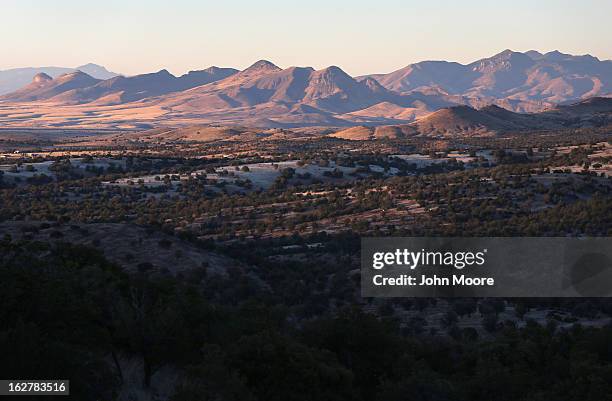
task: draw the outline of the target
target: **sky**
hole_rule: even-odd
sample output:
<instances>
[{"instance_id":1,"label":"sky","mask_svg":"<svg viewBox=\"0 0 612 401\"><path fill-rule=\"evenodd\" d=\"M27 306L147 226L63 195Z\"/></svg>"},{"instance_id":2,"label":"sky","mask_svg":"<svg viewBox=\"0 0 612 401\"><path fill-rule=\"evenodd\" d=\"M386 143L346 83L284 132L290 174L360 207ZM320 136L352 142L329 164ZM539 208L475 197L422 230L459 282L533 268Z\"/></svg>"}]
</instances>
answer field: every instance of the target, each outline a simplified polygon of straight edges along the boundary
<instances>
[{"instance_id":1,"label":"sky","mask_svg":"<svg viewBox=\"0 0 612 401\"><path fill-rule=\"evenodd\" d=\"M64 0L2 0L0 7L0 69L30 66L57 66L74 67L91 62L103 65L113 71L129 75L166 69L176 75L214 65L243 69L259 59L269 60L281 67L310 66L319 69L335 64L352 75L389 72L415 62L427 60L445 60L466 63L496 54L508 48L517 51L538 50L543 52L555 50L573 54L590 54L602 59L612 59L612 0L527 0L499 1L325 0L232 0L165 0L106 0L102 1Z\"/></svg>"}]
</instances>

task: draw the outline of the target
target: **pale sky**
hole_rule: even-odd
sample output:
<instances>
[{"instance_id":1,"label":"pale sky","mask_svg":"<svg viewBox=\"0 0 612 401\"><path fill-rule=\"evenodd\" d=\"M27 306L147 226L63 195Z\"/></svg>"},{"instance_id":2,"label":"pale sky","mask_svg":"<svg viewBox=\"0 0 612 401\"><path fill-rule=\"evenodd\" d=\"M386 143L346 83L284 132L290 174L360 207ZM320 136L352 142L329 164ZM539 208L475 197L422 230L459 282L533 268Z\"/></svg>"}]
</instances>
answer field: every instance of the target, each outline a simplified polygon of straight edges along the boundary
<instances>
[{"instance_id":1,"label":"pale sky","mask_svg":"<svg viewBox=\"0 0 612 401\"><path fill-rule=\"evenodd\" d=\"M554 50L575 54L590 54L602 59L612 59L612 0L516 0L510 1L350 0L217 0L213 1L179 0L167 1L147 0L106 0L97 2L80 0L1 0L0 5L0 69L29 66L60 66L73 67L90 62L101 64L113 71L129 75L166 69L176 75L213 65L243 69L259 59L267 59L284 68L295 65L321 68L336 64L352 75L389 72L415 62L426 60L445 60L465 63L495 54L507 48L518 51L534 49L544 52Z\"/></svg>"}]
</instances>

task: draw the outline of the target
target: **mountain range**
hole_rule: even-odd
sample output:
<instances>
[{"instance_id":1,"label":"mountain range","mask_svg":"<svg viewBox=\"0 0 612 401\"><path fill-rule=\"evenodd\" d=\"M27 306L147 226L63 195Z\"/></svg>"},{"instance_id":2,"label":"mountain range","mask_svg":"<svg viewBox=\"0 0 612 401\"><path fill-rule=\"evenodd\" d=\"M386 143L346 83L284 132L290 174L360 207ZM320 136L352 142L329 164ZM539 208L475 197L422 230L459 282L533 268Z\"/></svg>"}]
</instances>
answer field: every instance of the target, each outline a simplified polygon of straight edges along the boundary
<instances>
[{"instance_id":1,"label":"mountain range","mask_svg":"<svg viewBox=\"0 0 612 401\"><path fill-rule=\"evenodd\" d=\"M156 125L183 125L213 123L270 127L383 125L400 125L435 118L438 110L452 110L452 121L478 113L490 123L481 126L500 126L504 129L519 128L514 117L511 124L499 122L505 112L535 113L555 109L558 105L595 97L609 96L612 92L612 60L602 61L590 55L574 56L555 51L543 54L535 51L522 53L506 50L496 55L467 64L442 61L427 61L409 65L391 73L352 77L335 65L317 71L310 67L293 67L282 69L268 61L260 60L241 72L235 69L212 67L177 77L164 70L158 72L127 77L115 76L105 79L80 69L54 77L50 73L40 72L31 77L31 82L20 89L0 96L0 123L9 126L48 126L144 128Z\"/></svg>"},{"instance_id":2,"label":"mountain range","mask_svg":"<svg viewBox=\"0 0 612 401\"><path fill-rule=\"evenodd\" d=\"M180 91L210 83L234 74L237 70L226 68L211 67L201 71L192 71L180 77L175 77L166 70L162 70L156 73L144 74L129 77L117 76L105 80L97 79L79 70L61 75L54 79L44 73L37 74L31 83L20 90L1 96L0 100L9 100L14 102L47 101L62 104L81 104L95 102L99 104L119 104Z\"/></svg>"},{"instance_id":3,"label":"mountain range","mask_svg":"<svg viewBox=\"0 0 612 401\"><path fill-rule=\"evenodd\" d=\"M362 79L374 78L388 89L401 93L410 93L416 91L449 95L457 95L470 99L471 103L493 102L516 111L537 111L545 107L570 100L582 99L612 92L612 60L602 61L590 55L574 56L554 51L544 54L534 51L523 53L506 50L492 57L482 59L466 65L443 61L429 61L413 64L388 74L378 74L357 78Z\"/></svg>"},{"instance_id":4,"label":"mountain range","mask_svg":"<svg viewBox=\"0 0 612 401\"><path fill-rule=\"evenodd\" d=\"M0 95L15 91L30 83L37 74L45 74L53 78L59 77L60 75L77 71L81 71L95 78L103 80L111 78L120 74L109 71L104 67L93 63L89 63L75 68L63 67L33 67L19 68L4 70L0 70Z\"/></svg>"}]
</instances>

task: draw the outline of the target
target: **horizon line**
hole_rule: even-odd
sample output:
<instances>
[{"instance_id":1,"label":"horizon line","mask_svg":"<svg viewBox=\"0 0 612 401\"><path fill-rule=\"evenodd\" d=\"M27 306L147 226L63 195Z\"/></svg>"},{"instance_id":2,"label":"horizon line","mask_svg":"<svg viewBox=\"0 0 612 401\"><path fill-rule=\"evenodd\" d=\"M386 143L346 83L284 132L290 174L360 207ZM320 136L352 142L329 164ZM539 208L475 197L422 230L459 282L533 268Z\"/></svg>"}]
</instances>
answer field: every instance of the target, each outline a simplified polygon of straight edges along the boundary
<instances>
[{"instance_id":1,"label":"horizon line","mask_svg":"<svg viewBox=\"0 0 612 401\"><path fill-rule=\"evenodd\" d=\"M260 59L243 68L229 66L222 66L214 64L198 69L194 69L188 70L181 74L175 74L166 68L162 68L158 70L150 70L134 74L124 74L119 72L113 71L114 69L105 64L92 61L87 62L74 67L49 64L50 65L6 67L1 67L0 72L23 69L67 68L77 70L83 72L78 68L90 65L104 68L109 72L120 76L129 77L147 74L153 74L165 71L176 77L185 75L191 72L200 71L210 68L232 68L239 71L243 71L260 62L267 62L283 70L291 68L312 68L317 71L332 67L337 67L346 72L343 68L336 64L330 64L325 67L317 68L310 66L290 65L286 67L281 67L268 59ZM442 62L459 64L463 66L467 66L481 60L488 59L502 54L506 52L525 54L529 52L536 52L542 55L547 55L553 53L557 53L574 57L591 57L601 62L612 61L612 59L602 59L589 53L579 54L566 53L556 49L544 52L539 50L531 49L523 51L518 51L507 48L492 55L479 58L465 64L457 61L442 59L425 59L409 63L387 72L371 72L366 74L350 75L354 77L360 77L370 75L383 74L387 74L415 64L430 62Z\"/></svg>"}]
</instances>

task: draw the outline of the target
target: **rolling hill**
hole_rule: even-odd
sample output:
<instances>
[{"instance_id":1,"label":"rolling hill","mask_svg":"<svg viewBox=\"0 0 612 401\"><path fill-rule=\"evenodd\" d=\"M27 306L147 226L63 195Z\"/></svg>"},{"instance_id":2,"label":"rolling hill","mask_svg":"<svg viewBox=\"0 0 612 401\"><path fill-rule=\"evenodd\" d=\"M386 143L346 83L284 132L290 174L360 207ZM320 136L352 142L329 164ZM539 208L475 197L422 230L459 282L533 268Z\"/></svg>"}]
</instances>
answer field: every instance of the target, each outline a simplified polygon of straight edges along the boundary
<instances>
[{"instance_id":1,"label":"rolling hill","mask_svg":"<svg viewBox=\"0 0 612 401\"><path fill-rule=\"evenodd\" d=\"M358 126L340 130L331 134L332 137L350 140L371 140L385 138L390 138L395 139L417 134L416 130L412 127L408 125L399 125L395 126L378 126L374 127L370 126Z\"/></svg>"},{"instance_id":2,"label":"rolling hill","mask_svg":"<svg viewBox=\"0 0 612 401\"><path fill-rule=\"evenodd\" d=\"M466 106L455 106L442 109L409 124L400 124L369 126L363 125L336 128L332 127L317 126L290 128L262 128L240 125L196 124L177 127L161 127L136 131L116 132L110 131L102 132L98 135L75 137L72 142L81 146L96 146L117 145L133 143L152 143L165 144L179 142L213 143L282 140L300 140L311 138L329 137L350 140L360 140L399 139L415 136L440 139L470 136L486 137L510 134L533 133L540 130L543 135L558 132L565 132L569 128L598 127L609 127L612 123L612 98L593 98L571 104L564 105L541 113L517 113L492 105L477 109ZM28 134L36 131L23 130Z\"/></svg>"},{"instance_id":3,"label":"rolling hill","mask_svg":"<svg viewBox=\"0 0 612 401\"><path fill-rule=\"evenodd\" d=\"M530 114L526 115L511 112L493 105L478 110L468 106L456 106L439 110L415 122L414 125L418 133L423 134L455 134L459 133L466 134L480 134L511 131L518 131L526 129L544 128L542 121L536 114Z\"/></svg>"},{"instance_id":4,"label":"rolling hill","mask_svg":"<svg viewBox=\"0 0 612 401\"><path fill-rule=\"evenodd\" d=\"M398 138L411 135L432 136L486 136L512 132L518 132L530 130L550 130L577 127L598 127L612 124L612 98L601 98L597 97L566 105L562 105L550 110L539 113L516 113L495 105L491 105L478 109L463 105L440 109L410 124L371 127L365 126L357 126L335 132L332 136L345 139L356 140L376 139L385 137Z\"/></svg>"}]
</instances>

